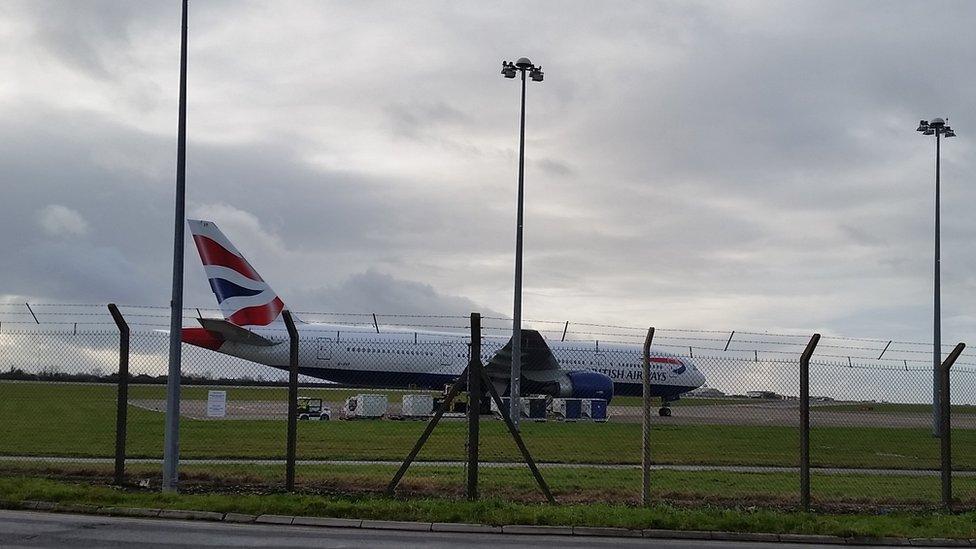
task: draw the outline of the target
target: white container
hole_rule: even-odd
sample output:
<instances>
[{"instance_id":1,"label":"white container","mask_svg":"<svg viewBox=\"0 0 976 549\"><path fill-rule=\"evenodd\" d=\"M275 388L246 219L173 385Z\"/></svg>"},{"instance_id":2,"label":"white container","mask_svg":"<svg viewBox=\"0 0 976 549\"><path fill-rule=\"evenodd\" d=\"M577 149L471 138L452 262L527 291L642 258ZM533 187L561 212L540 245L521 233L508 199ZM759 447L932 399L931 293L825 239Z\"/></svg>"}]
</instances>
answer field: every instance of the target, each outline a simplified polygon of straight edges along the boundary
<instances>
[{"instance_id":1,"label":"white container","mask_svg":"<svg viewBox=\"0 0 976 549\"><path fill-rule=\"evenodd\" d=\"M378 394L360 394L348 399L343 409L343 416L347 418L380 418L384 416L387 410L388 404L386 395Z\"/></svg>"},{"instance_id":2,"label":"white container","mask_svg":"<svg viewBox=\"0 0 976 549\"><path fill-rule=\"evenodd\" d=\"M408 394L403 396L402 401L401 415L405 417L425 417L431 415L433 408L433 396L428 394Z\"/></svg>"}]
</instances>

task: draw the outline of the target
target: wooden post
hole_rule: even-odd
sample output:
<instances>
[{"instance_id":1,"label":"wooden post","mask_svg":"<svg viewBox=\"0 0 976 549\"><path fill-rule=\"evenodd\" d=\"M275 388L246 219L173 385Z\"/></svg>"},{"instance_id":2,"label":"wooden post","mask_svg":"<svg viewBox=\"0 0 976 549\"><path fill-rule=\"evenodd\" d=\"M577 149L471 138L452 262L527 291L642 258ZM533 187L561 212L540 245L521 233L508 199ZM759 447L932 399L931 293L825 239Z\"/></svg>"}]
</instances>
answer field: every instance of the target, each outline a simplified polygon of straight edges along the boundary
<instances>
[{"instance_id":1,"label":"wooden post","mask_svg":"<svg viewBox=\"0 0 976 549\"><path fill-rule=\"evenodd\" d=\"M653 339L655 329L650 326L645 339L643 349L642 388L642 502L643 506L650 506L650 477L651 455L650 443L651 417L650 358L650 349Z\"/></svg>"},{"instance_id":2,"label":"wooden post","mask_svg":"<svg viewBox=\"0 0 976 549\"><path fill-rule=\"evenodd\" d=\"M126 448L127 420L127 409L129 366L130 330L116 304L110 302L108 309L120 332L119 351L119 365L117 395L115 459L114 481L116 485L123 485L124 479Z\"/></svg>"},{"instance_id":3,"label":"wooden post","mask_svg":"<svg viewBox=\"0 0 976 549\"><path fill-rule=\"evenodd\" d=\"M480 374L481 358L481 316L477 313L471 313L470 320L471 341L468 374L468 454L467 477L467 498L473 501L478 499L478 477L480 433L481 378Z\"/></svg>"},{"instance_id":4,"label":"wooden post","mask_svg":"<svg viewBox=\"0 0 976 549\"><path fill-rule=\"evenodd\" d=\"M299 336L290 311L285 310L281 313L289 335L289 369L288 402L287 434L286 449L286 491L294 491L297 442L297 416L299 345Z\"/></svg>"},{"instance_id":5,"label":"wooden post","mask_svg":"<svg viewBox=\"0 0 976 549\"><path fill-rule=\"evenodd\" d=\"M943 507L948 511L952 511L952 492L951 437L950 377L950 369L965 348L965 343L959 343L941 365L940 375L941 379L940 388L940 419L941 435L940 439L941 463L941 487Z\"/></svg>"},{"instance_id":6,"label":"wooden post","mask_svg":"<svg viewBox=\"0 0 976 549\"><path fill-rule=\"evenodd\" d=\"M801 504L804 510L810 511L810 471L809 436L809 362L821 337L820 334L814 334L802 354L800 360L800 485Z\"/></svg>"}]
</instances>

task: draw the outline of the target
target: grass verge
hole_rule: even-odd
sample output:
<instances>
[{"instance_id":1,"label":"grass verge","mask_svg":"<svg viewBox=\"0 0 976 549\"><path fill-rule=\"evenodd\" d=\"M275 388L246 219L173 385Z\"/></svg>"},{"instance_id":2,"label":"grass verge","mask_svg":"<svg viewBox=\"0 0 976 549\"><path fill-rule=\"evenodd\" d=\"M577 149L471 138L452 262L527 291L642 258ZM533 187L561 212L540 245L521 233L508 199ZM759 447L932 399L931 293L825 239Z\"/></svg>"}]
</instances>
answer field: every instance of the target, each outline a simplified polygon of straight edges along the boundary
<instances>
[{"instance_id":1,"label":"grass verge","mask_svg":"<svg viewBox=\"0 0 976 549\"><path fill-rule=\"evenodd\" d=\"M462 522L498 525L525 524L616 527L636 529L646 528L816 534L847 536L947 537L963 539L976 537L976 513L955 514L896 512L881 515L861 514L819 514L769 509L735 509L704 507L691 509L658 504L649 508L607 504L576 504L550 505L506 502L494 499L474 502L443 498L397 499L375 496L350 497L341 495L295 494L175 494L121 489L20 476L16 477L0 477L0 499L12 508L28 500L88 505L202 510L207 511L435 522Z\"/></svg>"},{"instance_id":2,"label":"grass verge","mask_svg":"<svg viewBox=\"0 0 976 549\"><path fill-rule=\"evenodd\" d=\"M743 473L716 471L697 472L661 470L652 472L652 497L655 501L679 504L690 507L706 505L773 507L795 507L798 502L799 479L797 473ZM821 509L882 508L935 508L940 502L940 480L934 476L823 475L815 472L812 478L812 496ZM641 479L639 469L608 469L595 467L557 468L543 466L541 470L557 499L562 502L635 504L639 502ZM281 489L284 477L284 465L182 464L181 485L188 491L232 491L267 492ZM383 492L397 467L391 465L298 465L296 482L305 491L355 494L377 494ZM400 493L414 497L462 497L466 474L462 467L414 465L400 484ZM480 491L484 496L522 503L542 502L543 498L527 468L518 465L510 467L485 467L480 470ZM0 475L16 475L100 483L110 483L114 472L111 464L92 464L0 462ZM127 466L127 481L134 485L142 482L158 487L160 471L159 464L134 463ZM957 477L953 483L958 508L976 509L976 477Z\"/></svg>"}]
</instances>

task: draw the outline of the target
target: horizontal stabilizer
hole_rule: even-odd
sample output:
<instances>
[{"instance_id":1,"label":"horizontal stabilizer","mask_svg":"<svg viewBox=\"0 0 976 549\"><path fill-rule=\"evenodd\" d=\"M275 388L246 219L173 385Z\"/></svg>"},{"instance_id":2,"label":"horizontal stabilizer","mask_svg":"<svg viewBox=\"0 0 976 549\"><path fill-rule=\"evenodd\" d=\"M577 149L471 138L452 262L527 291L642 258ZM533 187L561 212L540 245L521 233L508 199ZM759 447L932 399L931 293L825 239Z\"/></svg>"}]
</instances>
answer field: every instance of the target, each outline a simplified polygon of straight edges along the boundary
<instances>
[{"instance_id":1,"label":"horizontal stabilizer","mask_svg":"<svg viewBox=\"0 0 976 549\"><path fill-rule=\"evenodd\" d=\"M230 322L222 319L206 318L199 318L198 320L204 329L210 332L218 334L226 341L250 345L261 346L269 346L276 345L277 343Z\"/></svg>"}]
</instances>

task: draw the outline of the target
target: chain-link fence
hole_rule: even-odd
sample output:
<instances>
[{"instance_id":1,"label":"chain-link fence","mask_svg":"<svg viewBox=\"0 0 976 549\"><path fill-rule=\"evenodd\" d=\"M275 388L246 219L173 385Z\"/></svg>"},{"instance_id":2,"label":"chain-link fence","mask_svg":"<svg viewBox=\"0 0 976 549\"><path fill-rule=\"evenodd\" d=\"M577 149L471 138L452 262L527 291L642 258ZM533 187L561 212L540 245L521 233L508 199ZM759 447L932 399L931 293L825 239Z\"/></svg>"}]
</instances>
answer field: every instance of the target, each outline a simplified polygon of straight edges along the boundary
<instances>
[{"instance_id":1,"label":"chain-link fence","mask_svg":"<svg viewBox=\"0 0 976 549\"><path fill-rule=\"evenodd\" d=\"M480 356L472 357L467 316L323 315L330 328L311 331L302 323L298 361L296 490L382 493L443 403L445 391L477 357L501 397L507 397L506 319L484 319ZM810 336L658 329L651 350L649 368L653 398L650 437L651 500L692 505L705 503L795 507L801 503L801 354ZM811 501L814 507L941 507L941 438L933 436L933 373L923 344L824 337L809 364L809 452ZM0 323L0 470L7 474L48 475L109 482L115 477L121 333L104 309L83 308L55 315L36 306L28 313ZM533 358L525 358L520 436L557 501L641 502L642 446L641 345L645 330L625 327L528 321L542 335L560 372L593 372L614 382L613 399L595 398L571 378L533 370ZM202 340L184 346L180 406L180 487L185 490L280 490L285 484L288 405L288 332L282 327L255 332L265 341L237 342L228 337L214 346ZM471 403L463 391L446 410L396 489L400 495L463 496L469 471L469 448L477 442L480 496L540 502L545 499L501 416L508 407L492 405L487 394ZM124 429L125 482L159 487L163 446L168 338L165 309L121 308L131 330ZM976 508L976 374L963 356L951 370L953 496L957 507ZM481 412L477 441L471 440L468 408ZM190 309L186 326L209 313Z\"/></svg>"}]
</instances>

